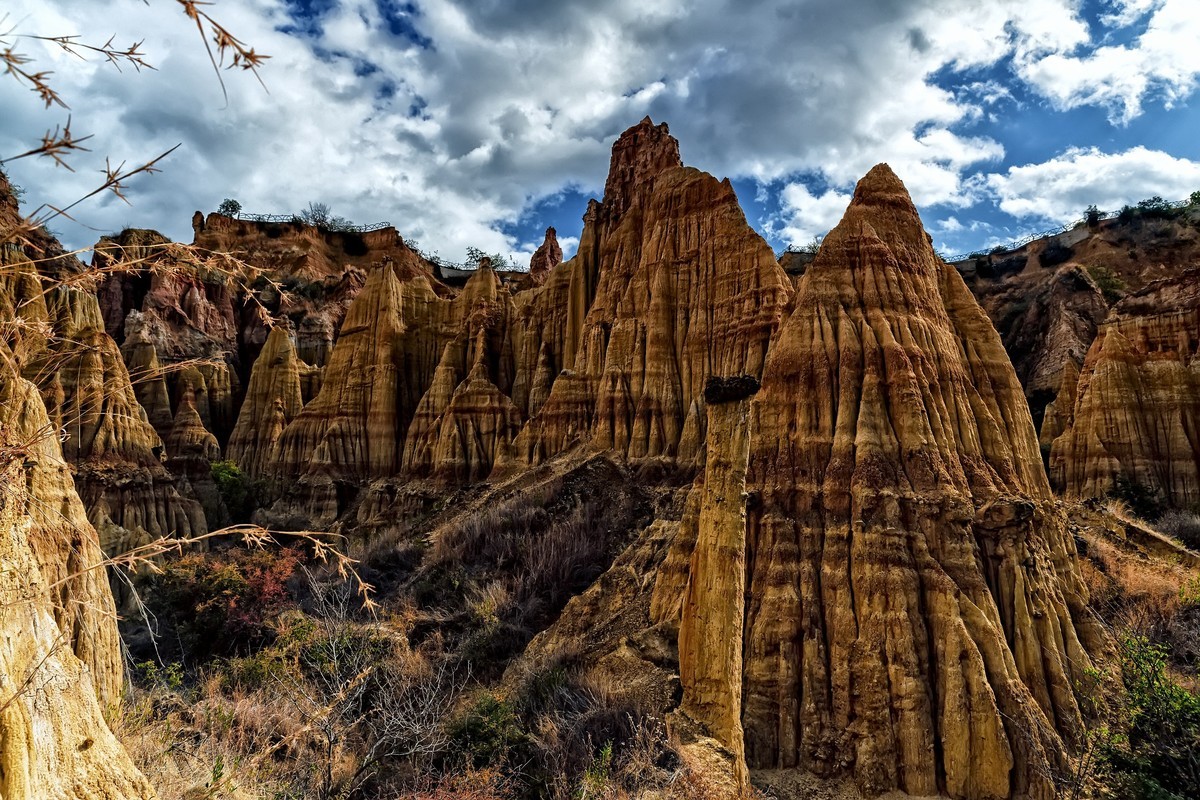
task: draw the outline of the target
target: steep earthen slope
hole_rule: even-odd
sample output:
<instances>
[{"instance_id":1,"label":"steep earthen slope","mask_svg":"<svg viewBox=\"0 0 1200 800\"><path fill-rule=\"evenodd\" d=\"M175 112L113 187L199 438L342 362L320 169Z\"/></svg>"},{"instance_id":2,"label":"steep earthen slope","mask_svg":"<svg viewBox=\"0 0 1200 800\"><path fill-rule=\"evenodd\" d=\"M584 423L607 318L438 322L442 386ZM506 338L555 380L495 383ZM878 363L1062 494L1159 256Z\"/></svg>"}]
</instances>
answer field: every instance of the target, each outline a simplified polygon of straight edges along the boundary
<instances>
[{"instance_id":1,"label":"steep earthen slope","mask_svg":"<svg viewBox=\"0 0 1200 800\"><path fill-rule=\"evenodd\" d=\"M1118 303L1090 349L1072 394L1069 383L1056 403L1066 414L1061 435L1052 441L1051 472L1056 488L1073 497L1097 497L1108 493L1120 478L1140 487L1167 504L1185 509L1200 502L1200 270L1193 270L1155 282Z\"/></svg>"},{"instance_id":2,"label":"steep earthen slope","mask_svg":"<svg viewBox=\"0 0 1200 800\"><path fill-rule=\"evenodd\" d=\"M1010 251L1002 249L955 264L997 328L1029 400L1035 423L1041 425L1043 409L1056 395L1062 370L1068 361L1079 367L1111 305L1130 292L1136 292L1156 280L1176 276L1200 260L1200 206L1193 205L1166 211L1139 208L1122 215L1040 239Z\"/></svg>"}]
</instances>

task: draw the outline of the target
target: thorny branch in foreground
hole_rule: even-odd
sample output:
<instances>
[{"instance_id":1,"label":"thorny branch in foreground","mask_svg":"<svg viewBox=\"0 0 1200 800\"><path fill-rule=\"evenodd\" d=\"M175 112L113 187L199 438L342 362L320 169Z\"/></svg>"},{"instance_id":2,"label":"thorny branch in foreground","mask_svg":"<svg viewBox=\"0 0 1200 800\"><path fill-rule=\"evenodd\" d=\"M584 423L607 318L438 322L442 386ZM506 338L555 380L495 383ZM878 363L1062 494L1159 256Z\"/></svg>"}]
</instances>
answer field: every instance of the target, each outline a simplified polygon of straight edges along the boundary
<instances>
[{"instance_id":1,"label":"thorny branch in foreground","mask_svg":"<svg viewBox=\"0 0 1200 800\"><path fill-rule=\"evenodd\" d=\"M83 42L78 35L43 35L18 33L14 25L0 32L0 63L4 68L3 72L36 93L47 109L56 104L64 109L70 107L52 84L53 71L32 68L33 58L17 50L14 40L20 38L45 42L83 60L90 55L99 55L120 72L122 65L131 66L137 71L156 68L146 60L142 39L124 48L113 44L115 35L99 46ZM228 94L220 68L248 70L253 73L260 84L266 89L258 70L269 56L259 53L234 35L201 7L214 4L201 0L176 0L186 17L195 22L227 104ZM84 200L109 190L127 203L122 182L138 174L159 171L153 166L177 148L179 144L140 166L125 171L124 161L115 167L106 158L105 181L101 186L61 209L45 203L12 230L0 230L0 244L12 242L28 242L31 234L55 217L73 218L66 212ZM56 165L72 170L63 157L75 151L88 150L80 144L92 136L73 137L69 117L66 124L46 133L39 145L18 155L0 159L0 165L21 158L40 155L53 159ZM8 13L0 17L0 27L8 21ZM37 217L44 209L48 213Z\"/></svg>"}]
</instances>

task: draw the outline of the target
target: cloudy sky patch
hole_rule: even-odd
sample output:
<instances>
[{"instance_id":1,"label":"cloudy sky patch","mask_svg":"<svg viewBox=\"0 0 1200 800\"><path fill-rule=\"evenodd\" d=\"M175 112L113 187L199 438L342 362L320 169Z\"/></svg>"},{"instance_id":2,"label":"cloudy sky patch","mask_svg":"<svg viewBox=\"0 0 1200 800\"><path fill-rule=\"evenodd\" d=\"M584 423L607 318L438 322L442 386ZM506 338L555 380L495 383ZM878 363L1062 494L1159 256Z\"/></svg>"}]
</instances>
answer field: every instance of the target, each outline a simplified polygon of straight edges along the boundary
<instances>
[{"instance_id":1,"label":"cloudy sky patch","mask_svg":"<svg viewBox=\"0 0 1200 800\"><path fill-rule=\"evenodd\" d=\"M249 212L293 213L315 199L361 224L386 220L443 257L460 260L469 245L526 259L551 224L567 245L578 235L587 198L600 193L614 137L647 114L670 123L687 163L732 180L750 220L778 250L821 234L840 217L855 180L878 161L888 161L907 183L941 249L959 251L1078 218L1089 203L1111 208L1156 194L1174 200L1200 188L1197 114L1191 106L1200 69L1200 19L1191 0L997 0L982 5L951 0L690 0L585 2L581 0L219 0L207 9L240 38L272 57L262 71L266 92L247 74L224 73L229 98L226 104L195 30L174 2L46 0L6 21L9 39L46 69L69 104L75 134L94 133L93 152L77 155L74 174L41 160L13 161L6 167L33 203L62 204L95 187L104 155L136 164L182 142L159 174L130 182L130 207L109 196L80 207L81 226L59 220L50 226L76 247L127 225L151 227L188 241L191 214L236 197ZM43 109L33 94L9 78L0 81L0 159L24 150L69 113ZM21 33L140 40L156 71L139 74L77 59Z\"/></svg>"}]
</instances>

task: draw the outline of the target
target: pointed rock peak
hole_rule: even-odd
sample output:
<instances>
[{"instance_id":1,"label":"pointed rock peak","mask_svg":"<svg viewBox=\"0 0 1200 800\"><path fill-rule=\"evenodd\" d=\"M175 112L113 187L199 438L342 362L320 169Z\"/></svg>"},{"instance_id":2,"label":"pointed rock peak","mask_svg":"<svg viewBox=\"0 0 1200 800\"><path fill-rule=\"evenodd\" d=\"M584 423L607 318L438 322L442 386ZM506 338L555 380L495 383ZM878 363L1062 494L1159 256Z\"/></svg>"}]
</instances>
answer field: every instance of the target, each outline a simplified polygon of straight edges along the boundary
<instances>
[{"instance_id":1,"label":"pointed rock peak","mask_svg":"<svg viewBox=\"0 0 1200 800\"><path fill-rule=\"evenodd\" d=\"M441 357L436 369L449 369L453 370L458 357L457 349L458 345L454 341L450 341L444 346Z\"/></svg>"},{"instance_id":2,"label":"pointed rock peak","mask_svg":"<svg viewBox=\"0 0 1200 800\"><path fill-rule=\"evenodd\" d=\"M613 146L609 172L605 187L604 204L611 213L618 215L631 205L639 187L647 183L664 170L682 166L678 141L670 135L668 126L665 122L656 126L647 115L641 122L625 131Z\"/></svg>"},{"instance_id":3,"label":"pointed rock peak","mask_svg":"<svg viewBox=\"0 0 1200 800\"><path fill-rule=\"evenodd\" d=\"M877 209L888 208L909 218L919 226L920 221L918 212L903 182L885 162L875 166L857 183L851 203L849 208L866 207Z\"/></svg>"},{"instance_id":4,"label":"pointed rock peak","mask_svg":"<svg viewBox=\"0 0 1200 800\"><path fill-rule=\"evenodd\" d=\"M846 267L861 266L865 256L861 246L866 241L874 241L874 248L886 248L894 259L905 266L908 271L936 273L938 261L929 236L925 231L918 212L904 184L886 163L880 163L871 169L857 184L851 201L841 221L826 237L812 268Z\"/></svg>"},{"instance_id":5,"label":"pointed rock peak","mask_svg":"<svg viewBox=\"0 0 1200 800\"><path fill-rule=\"evenodd\" d=\"M530 260L530 273L536 283L542 283L550 271L562 261L563 253L556 236L556 231L554 227L547 227L544 240Z\"/></svg>"}]
</instances>

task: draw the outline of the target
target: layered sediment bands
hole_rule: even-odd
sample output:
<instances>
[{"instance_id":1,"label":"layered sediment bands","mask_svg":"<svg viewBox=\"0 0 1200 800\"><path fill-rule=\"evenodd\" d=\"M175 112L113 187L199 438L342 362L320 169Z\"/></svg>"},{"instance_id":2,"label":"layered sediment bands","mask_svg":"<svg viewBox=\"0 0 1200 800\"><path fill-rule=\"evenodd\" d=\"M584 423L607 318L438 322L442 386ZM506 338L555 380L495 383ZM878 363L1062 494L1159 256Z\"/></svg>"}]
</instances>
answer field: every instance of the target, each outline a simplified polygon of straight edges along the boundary
<instances>
[{"instance_id":1,"label":"layered sediment bands","mask_svg":"<svg viewBox=\"0 0 1200 800\"><path fill-rule=\"evenodd\" d=\"M245 398L235 427L228 444L228 456L248 475L255 478L267 477L273 470L278 442L285 428L299 413L303 406L303 387L306 378L317 369L306 364L298 357L290 332L286 326L279 326L272 331L254 365Z\"/></svg>"},{"instance_id":2,"label":"layered sediment bands","mask_svg":"<svg viewBox=\"0 0 1200 800\"><path fill-rule=\"evenodd\" d=\"M708 411L708 430L713 437L708 446L704 478L697 488L702 498L681 615L678 641L680 676L683 694L679 712L704 726L709 735L731 753L732 783L741 791L748 787L742 723L742 656L746 555L746 475L749 452L749 398L758 388L758 381L752 378L746 380L710 378L705 393Z\"/></svg>"},{"instance_id":3,"label":"layered sediment bands","mask_svg":"<svg viewBox=\"0 0 1200 800\"><path fill-rule=\"evenodd\" d=\"M577 256L554 269L543 286L519 299L514 349L518 361L513 400L524 412L536 412L514 445L518 463L537 463L581 441L635 459L678 456L682 435L692 404L700 398L705 379L712 374L761 374L766 352L791 293L791 285L765 242L748 226L730 184L681 164L677 142L664 125L655 125L648 118L624 133L614 146L604 202L589 205ZM556 377L544 401L545 375L551 371Z\"/></svg>"},{"instance_id":4,"label":"layered sediment bands","mask_svg":"<svg viewBox=\"0 0 1200 800\"><path fill-rule=\"evenodd\" d=\"M1088 613L1065 521L1055 509L1023 392L997 333L956 272L937 258L905 189L890 169L881 164L860 181L849 208L803 276L793 311L773 348L751 409L746 595L743 714L746 756L751 767L800 767L824 775L850 773L862 789L969 798L1052 797L1051 774L1083 732L1074 687L1090 662L1086 647L1102 641Z\"/></svg>"},{"instance_id":5,"label":"layered sediment bands","mask_svg":"<svg viewBox=\"0 0 1200 800\"><path fill-rule=\"evenodd\" d=\"M508 440L500 432L513 424L513 408L504 393L512 387L513 361L507 331L513 308L511 297L491 268L479 269L454 299L439 298L427 276L403 271L390 261L371 272L366 285L351 307L325 370L320 392L287 427L278 442L276 477L281 486L300 480L287 505L301 505L301 513L329 522L338 515L346 497L339 499L338 486L361 486L370 480L392 476L406 469L404 442L411 423L419 414L421 425L435 426L447 458L446 474L458 473L462 464L452 454L457 450L451 436L470 436L456 445L476 467L463 467L474 476L494 455L495 444L484 439ZM462 362L477 365L481 377L496 388L481 399L484 383L472 380L454 410L457 415L477 410L489 417L468 422L459 417L446 428L440 419L445 379L435 387L435 375L449 344L455 342ZM424 430L413 430L413 454L417 471L440 469L429 447L415 445Z\"/></svg>"},{"instance_id":6,"label":"layered sediment bands","mask_svg":"<svg viewBox=\"0 0 1200 800\"><path fill-rule=\"evenodd\" d=\"M46 323L55 336L25 364L24 374L38 384L54 425L64 433L63 453L75 470L75 484L94 525L105 528L107 540L198 534L206 530L203 514L195 499L180 492L180 486L163 465L163 444L139 403L128 371L115 342L107 335L95 296L70 287L57 287L46 296ZM125 531L111 531L112 525Z\"/></svg>"},{"instance_id":7,"label":"layered sediment bands","mask_svg":"<svg viewBox=\"0 0 1200 800\"><path fill-rule=\"evenodd\" d=\"M1168 503L1184 509L1200 501L1200 270L1193 270L1153 283L1117 304L1086 357L1064 432L1052 443L1051 472L1055 485L1071 497L1101 497L1113 488L1118 477L1137 484Z\"/></svg>"}]
</instances>

